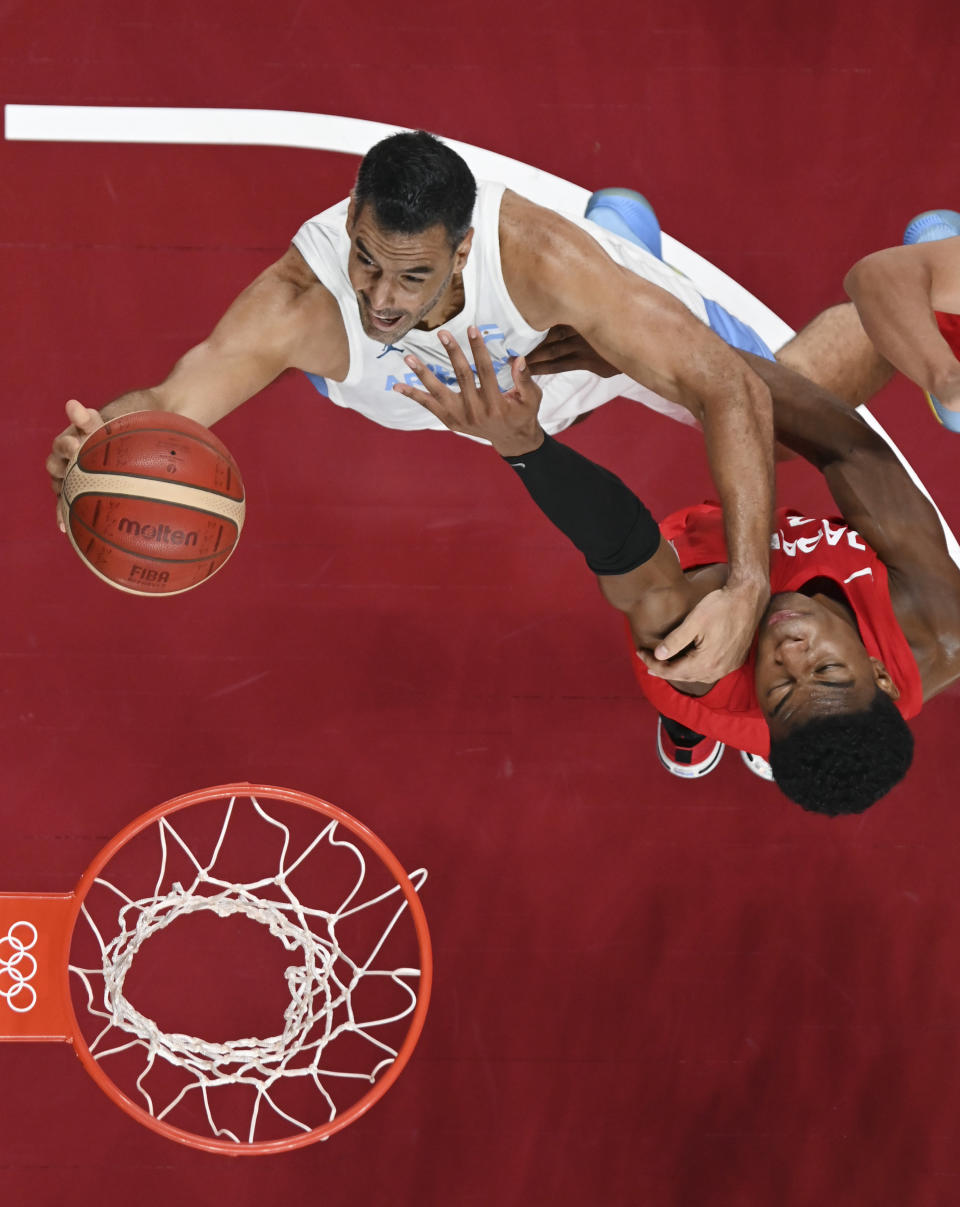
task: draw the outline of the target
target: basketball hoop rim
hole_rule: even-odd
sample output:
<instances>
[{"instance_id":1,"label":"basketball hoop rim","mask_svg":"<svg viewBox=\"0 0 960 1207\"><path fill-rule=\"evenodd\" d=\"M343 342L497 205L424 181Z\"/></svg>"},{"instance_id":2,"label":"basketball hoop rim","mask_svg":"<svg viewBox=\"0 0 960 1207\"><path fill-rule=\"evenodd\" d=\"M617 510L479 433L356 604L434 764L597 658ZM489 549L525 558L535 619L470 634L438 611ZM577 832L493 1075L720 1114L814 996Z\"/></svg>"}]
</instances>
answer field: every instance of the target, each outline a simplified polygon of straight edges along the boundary
<instances>
[{"instance_id":1,"label":"basketball hoop rim","mask_svg":"<svg viewBox=\"0 0 960 1207\"><path fill-rule=\"evenodd\" d=\"M240 782L191 791L144 812L112 837L92 860L75 889L68 929L68 953L85 898L98 876L120 848L159 819L198 804L235 797L268 798L306 807L341 825L364 843L392 874L404 895L416 932L420 964L416 1002L405 1037L392 1064L359 1100L327 1123L309 1131L277 1140L239 1143L201 1136L158 1120L127 1096L102 1070L88 1048L74 1005L70 982L69 955L64 965L64 992L72 1024L72 1046L88 1074L115 1103L140 1124L176 1142L192 1148L235 1157L287 1152L330 1137L366 1113L392 1086L408 1062L422 1032L431 995L433 974L432 947L425 913L416 890L396 856L374 832L339 807L303 791L262 784Z\"/></svg>"}]
</instances>

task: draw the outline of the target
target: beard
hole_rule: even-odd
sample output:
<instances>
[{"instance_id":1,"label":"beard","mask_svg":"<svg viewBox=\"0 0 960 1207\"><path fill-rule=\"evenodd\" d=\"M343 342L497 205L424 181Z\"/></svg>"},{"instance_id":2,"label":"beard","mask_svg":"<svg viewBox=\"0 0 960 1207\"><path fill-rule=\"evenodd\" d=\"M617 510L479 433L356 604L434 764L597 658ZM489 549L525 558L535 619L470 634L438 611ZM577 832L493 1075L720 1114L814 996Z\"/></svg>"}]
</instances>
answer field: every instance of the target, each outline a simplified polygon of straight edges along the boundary
<instances>
[{"instance_id":1,"label":"beard","mask_svg":"<svg viewBox=\"0 0 960 1207\"><path fill-rule=\"evenodd\" d=\"M422 308L415 312L393 309L377 312L372 309L366 296L361 290L356 293L361 326L368 337L387 346L403 338L429 314L435 309L445 293L454 274L452 268L435 294ZM379 326L374 320L374 316L381 322ZM386 321L390 321L388 326L382 325Z\"/></svg>"}]
</instances>

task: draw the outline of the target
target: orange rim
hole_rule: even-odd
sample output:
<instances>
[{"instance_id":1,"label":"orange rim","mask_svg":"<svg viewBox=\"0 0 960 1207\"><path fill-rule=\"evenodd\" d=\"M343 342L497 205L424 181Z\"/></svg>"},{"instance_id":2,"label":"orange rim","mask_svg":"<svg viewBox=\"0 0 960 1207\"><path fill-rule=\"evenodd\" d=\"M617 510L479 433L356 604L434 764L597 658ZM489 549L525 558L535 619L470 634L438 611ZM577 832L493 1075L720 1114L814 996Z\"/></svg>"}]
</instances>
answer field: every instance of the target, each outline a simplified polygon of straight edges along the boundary
<instances>
[{"instance_id":1,"label":"orange rim","mask_svg":"<svg viewBox=\"0 0 960 1207\"><path fill-rule=\"evenodd\" d=\"M343 826L375 853L401 887L415 928L420 960L419 988L407 1033L393 1063L358 1101L328 1122L310 1131L271 1141L237 1142L209 1138L159 1121L125 1094L102 1070L89 1050L73 1005L69 969L64 967L64 991L73 1024L72 1046L89 1074L105 1093L138 1123L176 1142L200 1150L234 1156L271 1154L289 1151L329 1137L364 1115L392 1086L408 1062L422 1032L432 989L432 949L426 916L417 893L396 856L370 829L336 806L301 791L260 784L236 783L197 790L177 797L146 812L128 824L105 845L87 868L74 894L69 930L71 941L84 900L94 881L120 848L159 819L198 804L230 797L261 797L302 805Z\"/></svg>"}]
</instances>

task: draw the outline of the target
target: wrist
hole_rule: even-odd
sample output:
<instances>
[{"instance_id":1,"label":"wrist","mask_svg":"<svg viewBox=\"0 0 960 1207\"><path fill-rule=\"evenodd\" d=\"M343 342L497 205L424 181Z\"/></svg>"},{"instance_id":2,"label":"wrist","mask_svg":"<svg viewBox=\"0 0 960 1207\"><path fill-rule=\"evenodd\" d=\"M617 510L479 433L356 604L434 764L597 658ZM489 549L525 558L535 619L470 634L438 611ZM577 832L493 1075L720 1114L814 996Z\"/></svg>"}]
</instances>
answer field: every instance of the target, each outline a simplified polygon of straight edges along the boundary
<instances>
[{"instance_id":1,"label":"wrist","mask_svg":"<svg viewBox=\"0 0 960 1207\"><path fill-rule=\"evenodd\" d=\"M540 448L543 443L545 434L538 424L534 424L531 428L502 437L491 441L492 446L499 455L505 458L518 457L535 451Z\"/></svg>"},{"instance_id":2,"label":"wrist","mask_svg":"<svg viewBox=\"0 0 960 1207\"><path fill-rule=\"evenodd\" d=\"M747 599L765 603L770 597L769 574L765 571L740 570L731 568L725 587L727 591L735 593Z\"/></svg>"}]
</instances>

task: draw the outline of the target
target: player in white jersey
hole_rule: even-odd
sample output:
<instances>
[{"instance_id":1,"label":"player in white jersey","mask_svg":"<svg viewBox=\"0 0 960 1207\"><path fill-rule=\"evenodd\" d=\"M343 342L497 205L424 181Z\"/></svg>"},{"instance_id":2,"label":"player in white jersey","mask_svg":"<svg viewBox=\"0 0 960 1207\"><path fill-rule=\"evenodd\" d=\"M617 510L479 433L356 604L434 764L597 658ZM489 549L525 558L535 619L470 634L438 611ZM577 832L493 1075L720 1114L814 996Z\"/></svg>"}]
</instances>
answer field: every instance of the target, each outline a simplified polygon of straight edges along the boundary
<instances>
[{"instance_id":1,"label":"player in white jersey","mask_svg":"<svg viewBox=\"0 0 960 1207\"><path fill-rule=\"evenodd\" d=\"M393 389L395 385L420 385L403 357L415 354L441 379L451 384L456 381L447 352L435 331L415 328L385 346L365 332L349 272L351 238L347 222L349 199L305 222L292 242L312 271L337 299L350 347L350 366L346 379L335 381L308 374L318 390L336 404L350 408L387 427L408 430L429 429L446 430L434 416ZM444 327L463 343L470 325L480 330L503 389L511 387L509 361L540 346L549 332L533 327L518 310L505 284L499 237L501 204L506 190L502 184L480 181L472 218L473 245L462 271L463 307ZM554 435L590 411L617 396L631 398L688 425L696 422L690 409L665 398L625 374L604 378L591 371L581 370L543 377L541 420L545 430ZM564 215L596 240L614 261L671 294L708 327L726 321L723 332L727 342L772 357L755 332L741 323L734 332L729 325L736 322L711 300L703 297L692 283L643 246L588 219ZM651 240L660 234L651 211L646 225Z\"/></svg>"},{"instance_id":2,"label":"player in white jersey","mask_svg":"<svg viewBox=\"0 0 960 1207\"><path fill-rule=\"evenodd\" d=\"M664 657L690 647L672 675L696 681L719 677L742 662L767 598L767 534L773 496L772 418L769 389L707 325L709 306L690 284L643 251L582 220L568 219L497 186L483 186L477 203L475 181L462 158L423 131L390 136L364 156L351 199L302 227L290 249L238 296L207 339L181 357L164 383L128 393L96 412L71 399L66 408L71 425L56 438L46 465L56 489L81 440L110 416L141 409L171 410L211 425L291 368L303 369L331 398L391 427L430 427L432 419L390 387L411 372L414 355L454 379L439 330L482 326L492 354L500 362L533 349L549 330L565 325L579 333L618 373L606 378L584 372L550 379L545 414L547 430L559 430L608 399L623 394L700 423L724 513L731 571L726 585L701 602L664 642Z\"/></svg>"}]
</instances>

